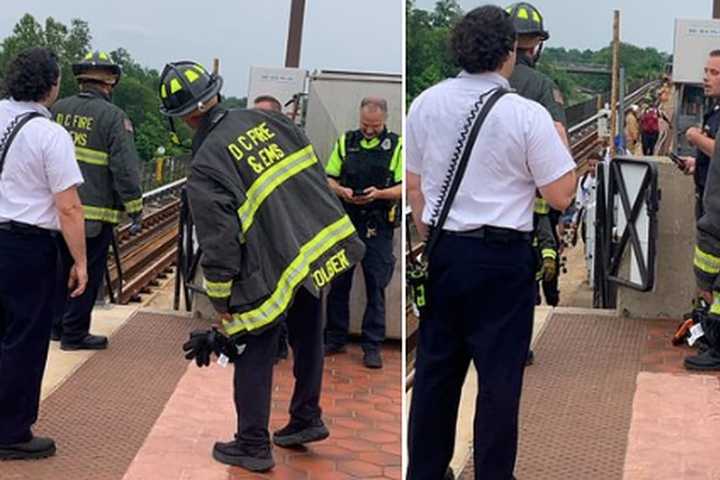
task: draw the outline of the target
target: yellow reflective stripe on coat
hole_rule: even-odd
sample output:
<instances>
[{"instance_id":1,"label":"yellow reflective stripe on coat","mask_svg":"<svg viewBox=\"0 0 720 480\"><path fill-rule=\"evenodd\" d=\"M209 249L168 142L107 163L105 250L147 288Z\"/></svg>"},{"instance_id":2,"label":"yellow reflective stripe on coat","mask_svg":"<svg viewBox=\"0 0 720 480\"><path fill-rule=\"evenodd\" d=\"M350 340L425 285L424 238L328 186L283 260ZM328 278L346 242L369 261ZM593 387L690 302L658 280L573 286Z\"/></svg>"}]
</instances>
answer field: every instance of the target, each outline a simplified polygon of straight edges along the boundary
<instances>
[{"instance_id":1,"label":"yellow reflective stripe on coat","mask_svg":"<svg viewBox=\"0 0 720 480\"><path fill-rule=\"evenodd\" d=\"M556 259L557 257L557 253L554 249L550 249L548 248L546 249L542 249L541 254L543 258L549 258Z\"/></svg>"},{"instance_id":2,"label":"yellow reflective stripe on coat","mask_svg":"<svg viewBox=\"0 0 720 480\"><path fill-rule=\"evenodd\" d=\"M257 178L246 193L246 200L240 207L237 212L241 222L243 234L247 233L252 225L255 216L265 199L284 182L317 162L317 158L314 153L312 146L308 146L290 155L270 168Z\"/></svg>"},{"instance_id":3,"label":"yellow reflective stripe on coat","mask_svg":"<svg viewBox=\"0 0 720 480\"><path fill-rule=\"evenodd\" d=\"M694 263L695 267L706 273L713 275L720 273L720 258L710 254L702 251L697 245L695 248Z\"/></svg>"},{"instance_id":4,"label":"yellow reflective stripe on coat","mask_svg":"<svg viewBox=\"0 0 720 480\"><path fill-rule=\"evenodd\" d=\"M338 141L340 158L344 161L346 157L346 134L342 134Z\"/></svg>"},{"instance_id":5,"label":"yellow reflective stripe on coat","mask_svg":"<svg viewBox=\"0 0 720 480\"><path fill-rule=\"evenodd\" d=\"M715 315L719 315L720 317L720 292L713 291L713 302L711 306L710 305L709 313Z\"/></svg>"},{"instance_id":6,"label":"yellow reflective stripe on coat","mask_svg":"<svg viewBox=\"0 0 720 480\"><path fill-rule=\"evenodd\" d=\"M226 298L231 295L232 281L222 282L213 282L205 279L205 287L208 297L215 298Z\"/></svg>"},{"instance_id":7,"label":"yellow reflective stripe on coat","mask_svg":"<svg viewBox=\"0 0 720 480\"><path fill-rule=\"evenodd\" d=\"M347 214L337 221L320 231L310 240L301 247L297 256L285 269L280 277L273 293L257 308L246 312L233 314L233 322L223 322L226 333L231 335L260 328L272 322L285 312L292 298L292 294L310 273L310 265L340 242L353 234L355 230Z\"/></svg>"},{"instance_id":8,"label":"yellow reflective stripe on coat","mask_svg":"<svg viewBox=\"0 0 720 480\"><path fill-rule=\"evenodd\" d=\"M125 205L125 211L130 214L136 213L142 210L143 206L143 203L142 198L138 198L140 199L130 200L132 201L125 202L124 207Z\"/></svg>"},{"instance_id":9,"label":"yellow reflective stripe on coat","mask_svg":"<svg viewBox=\"0 0 720 480\"><path fill-rule=\"evenodd\" d=\"M534 213L541 214L547 214L550 212L550 208L548 204L544 199L540 198L536 198L535 200L534 209Z\"/></svg>"},{"instance_id":10,"label":"yellow reflective stripe on coat","mask_svg":"<svg viewBox=\"0 0 720 480\"><path fill-rule=\"evenodd\" d=\"M102 151L81 147L76 146L75 151L77 160L84 163L101 166L108 166L108 154Z\"/></svg>"},{"instance_id":11,"label":"yellow reflective stripe on coat","mask_svg":"<svg viewBox=\"0 0 720 480\"><path fill-rule=\"evenodd\" d=\"M97 207L85 205L83 207L85 220L93 220L116 224L119 223L120 215L120 211L107 208Z\"/></svg>"}]
</instances>

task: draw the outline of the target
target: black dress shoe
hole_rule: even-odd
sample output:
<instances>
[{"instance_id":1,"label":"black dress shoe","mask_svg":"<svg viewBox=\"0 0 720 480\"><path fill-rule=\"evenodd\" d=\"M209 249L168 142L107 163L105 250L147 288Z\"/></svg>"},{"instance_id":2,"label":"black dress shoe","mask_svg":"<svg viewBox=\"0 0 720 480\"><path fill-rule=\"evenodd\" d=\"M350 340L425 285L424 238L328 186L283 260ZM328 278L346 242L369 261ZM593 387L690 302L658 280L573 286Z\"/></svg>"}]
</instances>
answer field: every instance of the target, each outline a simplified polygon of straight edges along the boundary
<instances>
[{"instance_id":1,"label":"black dress shoe","mask_svg":"<svg viewBox=\"0 0 720 480\"><path fill-rule=\"evenodd\" d=\"M375 350L369 350L364 352L363 363L366 368L374 369L378 369L382 368L383 364L382 357L379 351Z\"/></svg>"},{"instance_id":2,"label":"black dress shoe","mask_svg":"<svg viewBox=\"0 0 720 480\"><path fill-rule=\"evenodd\" d=\"M264 472L273 468L275 464L269 445L261 448L259 447L251 448L243 444L239 441L235 440L230 442L216 442L213 448L212 454L214 459L227 465L238 466L253 472Z\"/></svg>"},{"instance_id":3,"label":"black dress shoe","mask_svg":"<svg viewBox=\"0 0 720 480\"><path fill-rule=\"evenodd\" d=\"M283 428L273 433L273 443L278 446L283 447L290 447L297 446L326 439L330 434L327 428L320 418L309 424L292 420Z\"/></svg>"},{"instance_id":4,"label":"black dress shoe","mask_svg":"<svg viewBox=\"0 0 720 480\"><path fill-rule=\"evenodd\" d=\"M525 364L527 366L533 365L534 363L534 351L529 349Z\"/></svg>"},{"instance_id":5,"label":"black dress shoe","mask_svg":"<svg viewBox=\"0 0 720 480\"><path fill-rule=\"evenodd\" d=\"M26 442L18 443L7 445L0 445L0 460L21 460L45 458L54 455L56 451L56 447L54 442L51 438L38 437L34 437Z\"/></svg>"},{"instance_id":6,"label":"black dress shoe","mask_svg":"<svg viewBox=\"0 0 720 480\"><path fill-rule=\"evenodd\" d=\"M92 335L87 335L79 341L73 342L68 342L64 340L61 343L61 349L66 351L81 350L99 350L106 349L108 344L108 340L106 336Z\"/></svg>"},{"instance_id":7,"label":"black dress shoe","mask_svg":"<svg viewBox=\"0 0 720 480\"><path fill-rule=\"evenodd\" d=\"M687 370L707 371L715 371L720 370L720 353L711 348L708 348L697 355L689 356L684 359L684 365Z\"/></svg>"}]
</instances>

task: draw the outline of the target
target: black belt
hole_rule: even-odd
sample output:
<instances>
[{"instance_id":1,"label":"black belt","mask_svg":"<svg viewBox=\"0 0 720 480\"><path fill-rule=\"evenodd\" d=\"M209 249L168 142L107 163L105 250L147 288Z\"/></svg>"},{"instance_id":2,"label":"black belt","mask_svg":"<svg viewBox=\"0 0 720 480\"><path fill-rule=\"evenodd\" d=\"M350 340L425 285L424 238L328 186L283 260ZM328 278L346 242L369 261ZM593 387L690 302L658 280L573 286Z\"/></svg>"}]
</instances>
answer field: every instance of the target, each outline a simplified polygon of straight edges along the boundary
<instances>
[{"instance_id":1,"label":"black belt","mask_svg":"<svg viewBox=\"0 0 720 480\"><path fill-rule=\"evenodd\" d=\"M9 221L0 223L0 231L7 231L19 234L28 235L32 235L52 237L56 237L57 231L46 229L32 225L13 221Z\"/></svg>"},{"instance_id":2,"label":"black belt","mask_svg":"<svg viewBox=\"0 0 720 480\"><path fill-rule=\"evenodd\" d=\"M532 233L512 229L489 226L484 226L479 228L467 231L443 231L448 235L486 240L493 242L501 242L505 243L522 241L529 242L532 240Z\"/></svg>"}]
</instances>

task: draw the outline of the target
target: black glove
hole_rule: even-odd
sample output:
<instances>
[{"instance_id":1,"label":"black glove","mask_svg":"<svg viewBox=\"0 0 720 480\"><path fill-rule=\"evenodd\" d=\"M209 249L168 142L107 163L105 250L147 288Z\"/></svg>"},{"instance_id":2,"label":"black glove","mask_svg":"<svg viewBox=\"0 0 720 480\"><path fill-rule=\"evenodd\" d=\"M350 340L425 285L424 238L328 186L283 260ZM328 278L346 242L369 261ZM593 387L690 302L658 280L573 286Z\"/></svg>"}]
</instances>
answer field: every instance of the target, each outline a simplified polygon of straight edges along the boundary
<instances>
[{"instance_id":1,"label":"black glove","mask_svg":"<svg viewBox=\"0 0 720 480\"><path fill-rule=\"evenodd\" d=\"M132 235L136 234L140 232L142 228L142 213L139 213L131 215L130 214L131 224L128 232Z\"/></svg>"},{"instance_id":2,"label":"black glove","mask_svg":"<svg viewBox=\"0 0 720 480\"><path fill-rule=\"evenodd\" d=\"M214 350L219 357L222 354L228 358L230 363L233 363L243 352L245 348L245 344L238 344L231 338L218 331L216 328L213 328L214 335L213 340L215 349Z\"/></svg>"},{"instance_id":3,"label":"black glove","mask_svg":"<svg viewBox=\"0 0 720 480\"><path fill-rule=\"evenodd\" d=\"M244 351L245 345L237 345L234 341L217 330L214 326L211 330L196 330L191 332L189 341L182 346L185 353L185 358L190 360L195 359L196 363L198 367L209 366L212 352L219 357L224 354L231 363Z\"/></svg>"},{"instance_id":4,"label":"black glove","mask_svg":"<svg viewBox=\"0 0 720 480\"><path fill-rule=\"evenodd\" d=\"M190 338L183 346L183 350L185 353L185 358L189 360L195 359L195 361L198 367L209 366L211 353L213 352L213 347L211 343L212 330L195 330L190 334Z\"/></svg>"}]
</instances>

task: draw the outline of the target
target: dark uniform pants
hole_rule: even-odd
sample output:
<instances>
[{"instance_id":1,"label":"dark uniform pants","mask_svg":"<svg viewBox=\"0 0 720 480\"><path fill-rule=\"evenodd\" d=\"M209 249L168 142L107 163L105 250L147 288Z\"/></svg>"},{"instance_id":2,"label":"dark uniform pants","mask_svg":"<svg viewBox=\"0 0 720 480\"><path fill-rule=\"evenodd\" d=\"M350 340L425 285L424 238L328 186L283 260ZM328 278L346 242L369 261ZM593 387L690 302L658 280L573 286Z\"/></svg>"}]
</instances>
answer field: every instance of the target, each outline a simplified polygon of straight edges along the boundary
<instances>
[{"instance_id":1,"label":"dark uniform pants","mask_svg":"<svg viewBox=\"0 0 720 480\"><path fill-rule=\"evenodd\" d=\"M55 331L62 334L63 341L71 343L81 341L89 332L91 321L91 314L100 288L102 284L107 264L108 249L112 240L113 224L103 223L99 235L86 239L88 270L88 281L86 290L79 298L68 298L67 283L69 272L74 262L64 242L60 239L59 272L57 279L60 287L55 297L56 309L53 324Z\"/></svg>"},{"instance_id":2,"label":"dark uniform pants","mask_svg":"<svg viewBox=\"0 0 720 480\"><path fill-rule=\"evenodd\" d=\"M704 186L696 184L695 187L695 215L696 223L704 214L703 200L704 192Z\"/></svg>"},{"instance_id":3,"label":"dark uniform pants","mask_svg":"<svg viewBox=\"0 0 720 480\"><path fill-rule=\"evenodd\" d=\"M536 289L534 252L529 242L517 241L501 244L473 238L445 235L438 243L430 265L429 313L420 323L415 376L409 420L408 440L409 444L408 480L437 480L443 478L452 456L460 395L470 361L474 363L478 376L479 391L476 400L474 427L474 462L476 479L491 480L510 480L514 469L518 436L518 415L524 367L530 342Z\"/></svg>"},{"instance_id":4,"label":"dark uniform pants","mask_svg":"<svg viewBox=\"0 0 720 480\"><path fill-rule=\"evenodd\" d=\"M654 132L652 133L641 133L641 137L643 149L643 154L646 156L652 156L659 137L659 132Z\"/></svg>"},{"instance_id":5,"label":"dark uniform pants","mask_svg":"<svg viewBox=\"0 0 720 480\"><path fill-rule=\"evenodd\" d=\"M278 325L257 335L248 335L243 339L247 342L245 352L234 362L234 397L238 420L237 439L247 446L261 448L269 446L269 435L268 428L271 406L272 381L273 367L280 329ZM300 288L285 318L288 330L289 342L293 352L293 374L295 378L295 384L290 406L290 420L308 424L321 418L321 409L319 405L322 384L323 360L321 300L315 297L304 288Z\"/></svg>"},{"instance_id":6,"label":"dark uniform pants","mask_svg":"<svg viewBox=\"0 0 720 480\"><path fill-rule=\"evenodd\" d=\"M378 350L385 337L386 326L385 299L385 290L392 278L395 261L393 254L393 229L377 229L377 235L367 238L366 229L361 227L358 232L366 247L365 255L361 263L365 281L366 297L367 301L362 323L362 336L361 343L364 350ZM350 310L349 302L355 266L338 277L333 282L328 296L327 313L326 343L332 345L345 345L348 341Z\"/></svg>"},{"instance_id":7,"label":"dark uniform pants","mask_svg":"<svg viewBox=\"0 0 720 480\"><path fill-rule=\"evenodd\" d=\"M0 444L9 444L27 441L32 437L31 428L37 419L43 377L49 345L52 321L52 302L55 286L57 251L55 240L51 236L20 234L0 230Z\"/></svg>"}]
</instances>

